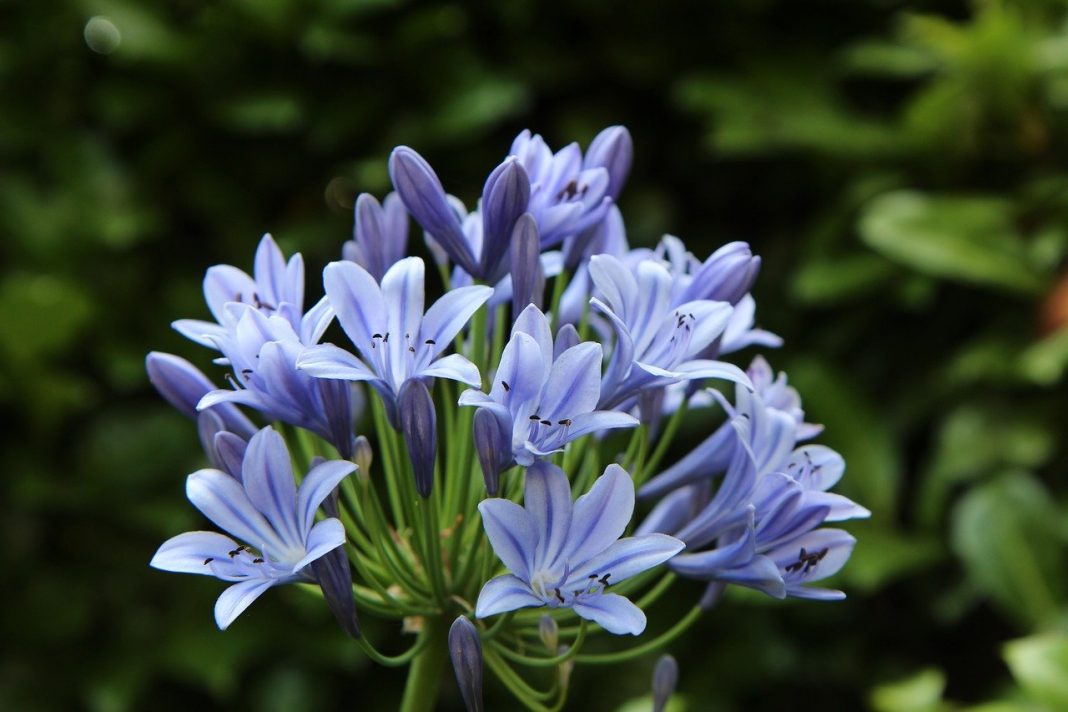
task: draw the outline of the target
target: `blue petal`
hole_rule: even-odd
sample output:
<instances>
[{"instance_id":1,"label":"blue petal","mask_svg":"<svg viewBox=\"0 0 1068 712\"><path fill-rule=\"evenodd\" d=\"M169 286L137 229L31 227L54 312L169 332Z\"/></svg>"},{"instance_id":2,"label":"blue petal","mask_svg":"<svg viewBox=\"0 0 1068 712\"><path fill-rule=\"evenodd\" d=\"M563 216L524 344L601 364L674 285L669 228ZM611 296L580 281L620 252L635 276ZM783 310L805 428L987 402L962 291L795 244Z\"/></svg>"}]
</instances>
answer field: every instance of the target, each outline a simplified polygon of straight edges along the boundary
<instances>
[{"instance_id":1,"label":"blue petal","mask_svg":"<svg viewBox=\"0 0 1068 712\"><path fill-rule=\"evenodd\" d=\"M304 567L345 543L346 537L344 526L339 519L329 518L321 521L312 526L308 534L305 546L306 555L293 566L292 572L296 574Z\"/></svg>"},{"instance_id":2,"label":"blue petal","mask_svg":"<svg viewBox=\"0 0 1068 712\"><path fill-rule=\"evenodd\" d=\"M798 560L801 548L812 554L827 549L823 558L806 572L802 568L794 572L786 572L787 583L821 580L838 572L848 560L856 543L856 539L844 530L825 528L809 532L768 552L767 556L771 559L783 570Z\"/></svg>"},{"instance_id":3,"label":"blue petal","mask_svg":"<svg viewBox=\"0 0 1068 712\"><path fill-rule=\"evenodd\" d=\"M734 447L735 431L725 423L687 455L670 467L654 477L638 489L638 496L641 501L658 497L672 490L705 477L711 477L725 468L730 460Z\"/></svg>"},{"instance_id":4,"label":"blue petal","mask_svg":"<svg viewBox=\"0 0 1068 712\"><path fill-rule=\"evenodd\" d=\"M508 406L510 411L515 412L517 408L534 402L540 393L544 382L542 377L546 369L541 350L536 341L526 333L516 332L506 345L499 363L491 393L493 399ZM523 418L532 413L519 413Z\"/></svg>"},{"instance_id":5,"label":"blue petal","mask_svg":"<svg viewBox=\"0 0 1068 712\"><path fill-rule=\"evenodd\" d=\"M267 520L252 504L241 485L233 478L222 471L206 469L191 474L187 479L186 491L188 499L211 521L240 540L249 543L258 548L270 547L280 551L286 548Z\"/></svg>"},{"instance_id":6,"label":"blue petal","mask_svg":"<svg viewBox=\"0 0 1068 712\"><path fill-rule=\"evenodd\" d=\"M573 440L590 433L603 431L611 429L635 427L639 424L638 420L629 414L616 411L595 411L572 416L572 423L568 428L568 440Z\"/></svg>"},{"instance_id":7,"label":"blue petal","mask_svg":"<svg viewBox=\"0 0 1068 712\"><path fill-rule=\"evenodd\" d=\"M539 607L545 605L544 601L536 597L526 583L513 575L503 575L492 579L485 584L481 590L476 604L475 613L476 618L483 618L497 614L528 607Z\"/></svg>"},{"instance_id":8,"label":"blue petal","mask_svg":"<svg viewBox=\"0 0 1068 712\"><path fill-rule=\"evenodd\" d=\"M379 377L359 359L350 353L332 344L322 344L303 349L295 364L298 369L318 378L326 378L355 381L374 380Z\"/></svg>"},{"instance_id":9,"label":"blue petal","mask_svg":"<svg viewBox=\"0 0 1068 712\"><path fill-rule=\"evenodd\" d=\"M574 506L567 559L575 564L579 564L602 552L622 535L632 516L634 504L634 487L630 475L618 465L609 465L587 493L578 498Z\"/></svg>"},{"instance_id":10,"label":"blue petal","mask_svg":"<svg viewBox=\"0 0 1068 712\"><path fill-rule=\"evenodd\" d=\"M334 318L335 314L327 296L319 300L301 319L300 338L303 344L310 345L317 344Z\"/></svg>"},{"instance_id":11,"label":"blue petal","mask_svg":"<svg viewBox=\"0 0 1068 712\"><path fill-rule=\"evenodd\" d=\"M276 579L264 578L266 579L252 579L235 584L226 589L220 596L215 605L215 618L219 629L224 630L261 595L280 580Z\"/></svg>"},{"instance_id":12,"label":"blue petal","mask_svg":"<svg viewBox=\"0 0 1068 712\"><path fill-rule=\"evenodd\" d=\"M257 290L256 282L247 274L243 271L230 265L217 265L208 269L203 284L203 290L206 302L212 314L220 324L229 323L225 307L227 303L233 302L250 301Z\"/></svg>"},{"instance_id":13,"label":"blue petal","mask_svg":"<svg viewBox=\"0 0 1068 712\"><path fill-rule=\"evenodd\" d=\"M390 367L394 371L392 380L396 385L407 379L408 348L416 345L424 308L424 286L425 268L422 258L410 257L398 262L389 268L382 280L381 292L389 313L387 331L390 336L388 343L379 342L378 348L388 348L390 352Z\"/></svg>"},{"instance_id":14,"label":"blue petal","mask_svg":"<svg viewBox=\"0 0 1068 712\"><path fill-rule=\"evenodd\" d=\"M533 570L552 569L565 544L572 521L572 504L570 484L564 471L549 463L539 461L530 466L526 472L524 499L524 506L534 521L538 535L538 542L533 561Z\"/></svg>"},{"instance_id":15,"label":"blue petal","mask_svg":"<svg viewBox=\"0 0 1068 712\"><path fill-rule=\"evenodd\" d=\"M787 473L799 481L805 489L812 490L826 491L835 485L843 476L845 468L845 462L840 454L828 447L821 445L805 445L794 450L789 459L786 469Z\"/></svg>"},{"instance_id":16,"label":"blue petal","mask_svg":"<svg viewBox=\"0 0 1068 712\"><path fill-rule=\"evenodd\" d=\"M460 354L451 354L451 355L440 358L413 375L419 377L437 377L460 382L470 386L478 387L481 383L481 378L477 366Z\"/></svg>"},{"instance_id":17,"label":"blue petal","mask_svg":"<svg viewBox=\"0 0 1068 712\"><path fill-rule=\"evenodd\" d=\"M538 345L545 365L545 369L542 380L548 376L548 366L553 362L553 340L549 321L545 314L535 305L531 304L526 306L515 320L511 332L513 336L518 332L524 333L532 337Z\"/></svg>"},{"instance_id":18,"label":"blue petal","mask_svg":"<svg viewBox=\"0 0 1068 712\"><path fill-rule=\"evenodd\" d=\"M326 498L342 480L356 469L356 465L352 462L339 460L333 460L319 464L311 469L301 483L297 494L298 502L297 507L300 531L305 532L309 531L314 521L316 511Z\"/></svg>"},{"instance_id":19,"label":"blue petal","mask_svg":"<svg viewBox=\"0 0 1068 712\"><path fill-rule=\"evenodd\" d=\"M599 625L608 632L619 635L625 634L640 635L646 627L646 616L637 606L623 596L612 593L601 594L582 597L574 603L573 608L576 614Z\"/></svg>"},{"instance_id":20,"label":"blue petal","mask_svg":"<svg viewBox=\"0 0 1068 712\"><path fill-rule=\"evenodd\" d=\"M292 290L287 289L287 267L284 255L270 234L265 234L258 245L254 260L254 273L256 285L261 292L254 296L261 301L276 307L282 302L291 302ZM303 267L301 263L300 274L300 294L303 298Z\"/></svg>"},{"instance_id":21,"label":"blue petal","mask_svg":"<svg viewBox=\"0 0 1068 712\"><path fill-rule=\"evenodd\" d=\"M587 341L567 350L552 365L541 401L542 415L552 420L590 412L595 408L600 396L602 352L600 344ZM551 360L551 345L548 356Z\"/></svg>"},{"instance_id":22,"label":"blue petal","mask_svg":"<svg viewBox=\"0 0 1068 712\"><path fill-rule=\"evenodd\" d=\"M512 573L524 580L530 580L534 554L538 544L538 532L531 516L524 508L512 501L498 498L490 498L482 501L478 506L487 536L496 554Z\"/></svg>"},{"instance_id":23,"label":"blue petal","mask_svg":"<svg viewBox=\"0 0 1068 712\"><path fill-rule=\"evenodd\" d=\"M342 327L362 355L369 358L372 351L372 335L385 333L388 329L388 310L379 285L366 270L352 262L339 261L328 264L323 273L325 291Z\"/></svg>"},{"instance_id":24,"label":"blue petal","mask_svg":"<svg viewBox=\"0 0 1068 712\"><path fill-rule=\"evenodd\" d=\"M693 486L686 486L673 491L656 504L635 531L635 535L640 535L659 532L660 533L674 534L687 522L693 517L697 496Z\"/></svg>"},{"instance_id":25,"label":"blue petal","mask_svg":"<svg viewBox=\"0 0 1068 712\"><path fill-rule=\"evenodd\" d=\"M531 188L529 178L521 163L515 157L510 157L492 171L485 184L481 209L483 220L483 241L480 259L481 277L488 278L495 272L510 245L513 229L518 219L527 209L530 199Z\"/></svg>"},{"instance_id":26,"label":"blue petal","mask_svg":"<svg viewBox=\"0 0 1068 712\"><path fill-rule=\"evenodd\" d=\"M165 571L206 575L214 575L209 565L214 559L223 562L229 559L228 554L239 545L234 540L216 532L196 531L181 534L170 539L160 546L150 562L150 566Z\"/></svg>"},{"instance_id":27,"label":"blue petal","mask_svg":"<svg viewBox=\"0 0 1068 712\"><path fill-rule=\"evenodd\" d=\"M493 288L486 286L472 286L453 289L447 292L430 307L423 318L419 338L420 343L425 344L428 339L435 342L429 349L430 355L435 356L447 348L454 338L467 323L475 312L493 295Z\"/></svg>"},{"instance_id":28,"label":"blue petal","mask_svg":"<svg viewBox=\"0 0 1068 712\"><path fill-rule=\"evenodd\" d=\"M650 569L667 561L680 552L686 546L681 541L665 534L655 533L618 540L602 552L572 570L566 587L586 585L588 577L595 574L599 578L608 575L612 585L643 571Z\"/></svg>"},{"instance_id":29,"label":"blue petal","mask_svg":"<svg viewBox=\"0 0 1068 712\"><path fill-rule=\"evenodd\" d=\"M282 436L269 425L255 435L248 444L242 468L242 482L249 499L267 518L275 530L291 545L302 542L304 532L298 530L296 506L296 489L290 456Z\"/></svg>"},{"instance_id":30,"label":"blue petal","mask_svg":"<svg viewBox=\"0 0 1068 712\"><path fill-rule=\"evenodd\" d=\"M590 276L596 288L604 297L607 309L618 316L626 323L630 323L631 306L638 296L638 285L630 271L614 256L602 254L591 256L588 269Z\"/></svg>"},{"instance_id":31,"label":"blue petal","mask_svg":"<svg viewBox=\"0 0 1068 712\"><path fill-rule=\"evenodd\" d=\"M226 328L217 324L200 320L190 319L182 319L172 322L172 327L182 335L198 344L209 348L216 349L219 338L223 337L228 333Z\"/></svg>"}]
</instances>

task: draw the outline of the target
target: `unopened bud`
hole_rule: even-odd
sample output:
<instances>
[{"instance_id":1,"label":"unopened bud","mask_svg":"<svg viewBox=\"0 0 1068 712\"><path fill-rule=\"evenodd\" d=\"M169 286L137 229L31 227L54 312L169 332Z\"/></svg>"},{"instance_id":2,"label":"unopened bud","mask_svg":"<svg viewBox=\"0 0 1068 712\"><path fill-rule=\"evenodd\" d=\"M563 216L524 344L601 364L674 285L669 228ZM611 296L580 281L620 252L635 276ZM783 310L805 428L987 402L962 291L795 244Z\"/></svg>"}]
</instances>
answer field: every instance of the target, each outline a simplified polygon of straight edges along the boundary
<instances>
[{"instance_id":1,"label":"unopened bud","mask_svg":"<svg viewBox=\"0 0 1068 712\"><path fill-rule=\"evenodd\" d=\"M565 691L568 689L571 675L574 668L574 657L558 665L557 669L560 687ZM570 646L562 645L557 648L557 655L562 656L568 652Z\"/></svg>"},{"instance_id":2,"label":"unopened bud","mask_svg":"<svg viewBox=\"0 0 1068 712\"><path fill-rule=\"evenodd\" d=\"M482 688L483 672L482 646L477 627L467 618L461 615L453 622L448 635L449 652L460 692L468 712L481 712L483 708Z\"/></svg>"},{"instance_id":3,"label":"unopened bud","mask_svg":"<svg viewBox=\"0 0 1068 712\"><path fill-rule=\"evenodd\" d=\"M415 379L408 379L401 388L398 401L399 419L413 469L417 492L426 499L432 491L436 453L436 414L434 404L428 388L422 381Z\"/></svg>"},{"instance_id":4,"label":"unopened bud","mask_svg":"<svg viewBox=\"0 0 1068 712\"><path fill-rule=\"evenodd\" d=\"M546 614L541 617L539 621L539 637L550 653L558 648L559 640L559 630L558 625L554 618Z\"/></svg>"},{"instance_id":5,"label":"unopened bud","mask_svg":"<svg viewBox=\"0 0 1068 712\"><path fill-rule=\"evenodd\" d=\"M512 297L513 317L517 316L531 303L540 306L544 289L544 276L540 260L541 245L536 221L530 213L523 213L516 222L511 237L511 270L513 290ZM538 292L539 276L542 287Z\"/></svg>"},{"instance_id":6,"label":"unopened bud","mask_svg":"<svg viewBox=\"0 0 1068 712\"><path fill-rule=\"evenodd\" d=\"M663 712L677 685L679 672L677 662L673 656L665 654L658 661L654 669L652 680L653 702L653 712Z\"/></svg>"},{"instance_id":7,"label":"unopened bud","mask_svg":"<svg viewBox=\"0 0 1068 712\"><path fill-rule=\"evenodd\" d=\"M354 446L354 455L353 459L358 468L356 475L361 482L365 483L369 482L372 463L373 463L373 451L369 442L366 436L360 435L355 439Z\"/></svg>"},{"instance_id":8,"label":"unopened bud","mask_svg":"<svg viewBox=\"0 0 1068 712\"><path fill-rule=\"evenodd\" d=\"M504 459L505 439L495 415L487 409L481 408L476 411L473 424L473 435L477 454L484 478L487 493L494 497L497 493L502 460Z\"/></svg>"}]
</instances>

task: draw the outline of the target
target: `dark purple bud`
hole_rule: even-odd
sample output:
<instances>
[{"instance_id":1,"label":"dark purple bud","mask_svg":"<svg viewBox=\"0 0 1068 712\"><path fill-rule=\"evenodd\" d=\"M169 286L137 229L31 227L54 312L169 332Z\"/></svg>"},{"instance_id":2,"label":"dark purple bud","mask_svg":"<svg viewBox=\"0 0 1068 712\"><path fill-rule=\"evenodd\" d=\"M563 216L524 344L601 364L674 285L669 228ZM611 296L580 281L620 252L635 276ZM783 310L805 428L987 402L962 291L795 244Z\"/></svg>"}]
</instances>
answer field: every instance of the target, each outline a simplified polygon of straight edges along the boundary
<instances>
[{"instance_id":1,"label":"dark purple bud","mask_svg":"<svg viewBox=\"0 0 1068 712\"><path fill-rule=\"evenodd\" d=\"M366 269L379 282L387 270L405 251L407 239L407 221L401 222L399 226L388 220L382 205L371 195L363 193L357 199L354 211L354 227L353 231L355 247L351 256L346 252L345 259L352 259Z\"/></svg>"},{"instance_id":2,"label":"dark purple bud","mask_svg":"<svg viewBox=\"0 0 1068 712\"><path fill-rule=\"evenodd\" d=\"M538 278L541 274L543 285L544 275L540 260L541 247L536 222L531 213L524 213L516 222L512 235L511 262L511 270L513 291L512 300L513 315L518 316L531 302L540 307L542 293L537 290Z\"/></svg>"},{"instance_id":3,"label":"dark purple bud","mask_svg":"<svg viewBox=\"0 0 1068 712\"><path fill-rule=\"evenodd\" d=\"M345 546L339 546L311 563L310 568L323 593L326 602L342 630L352 637L357 638L361 636L352 588L352 580L350 564ZM325 498L321 506L328 517L339 518L340 514L338 503L339 495L336 487L333 492ZM318 464L313 460L312 467Z\"/></svg>"},{"instance_id":4,"label":"dark purple bud","mask_svg":"<svg viewBox=\"0 0 1068 712\"><path fill-rule=\"evenodd\" d=\"M642 390L638 398L639 416L642 423L647 425L654 438L662 417L666 392L664 387Z\"/></svg>"},{"instance_id":5,"label":"dark purple bud","mask_svg":"<svg viewBox=\"0 0 1068 712\"><path fill-rule=\"evenodd\" d=\"M421 380L409 379L401 387L398 400L398 413L402 431L413 468L417 492L424 498L429 497L433 485L436 454L436 413L431 395L427 387Z\"/></svg>"},{"instance_id":6,"label":"dark purple bud","mask_svg":"<svg viewBox=\"0 0 1068 712\"><path fill-rule=\"evenodd\" d=\"M487 493L492 496L496 495L498 491L502 460L506 458L506 440L496 416L489 410L480 407L475 414L473 424L473 435L478 458L482 469Z\"/></svg>"},{"instance_id":7,"label":"dark purple bud","mask_svg":"<svg viewBox=\"0 0 1068 712\"><path fill-rule=\"evenodd\" d=\"M316 379L315 383L320 391L330 433L329 439L343 459L352 459L354 445L352 387L349 381L331 379Z\"/></svg>"},{"instance_id":8,"label":"dark purple bud","mask_svg":"<svg viewBox=\"0 0 1068 712\"><path fill-rule=\"evenodd\" d=\"M566 239L562 247L564 269L570 273L574 272L582 261L587 257L589 248L595 241L604 242L602 233L606 230L605 221L602 220L595 225Z\"/></svg>"},{"instance_id":9,"label":"dark purple bud","mask_svg":"<svg viewBox=\"0 0 1068 712\"><path fill-rule=\"evenodd\" d=\"M483 661L481 640L477 629L468 618L461 616L453 622L448 635L449 653L463 701L468 712L482 712L483 708L482 688L483 674Z\"/></svg>"},{"instance_id":10,"label":"dark purple bud","mask_svg":"<svg viewBox=\"0 0 1068 712\"><path fill-rule=\"evenodd\" d=\"M514 239L514 231L521 216L527 211L530 199L530 183L526 171L516 157L509 157L492 172L485 183L482 200L483 240L480 261L481 272L477 276L491 281L496 281L504 257Z\"/></svg>"},{"instance_id":11,"label":"dark purple bud","mask_svg":"<svg viewBox=\"0 0 1068 712\"><path fill-rule=\"evenodd\" d=\"M453 261L470 274L475 275L479 274L479 267L469 247L458 216L449 203L441 182L429 164L415 151L405 146L399 146L392 152L389 163L389 171L394 186L405 206L412 215L445 251Z\"/></svg>"},{"instance_id":12,"label":"dark purple bud","mask_svg":"<svg viewBox=\"0 0 1068 712\"><path fill-rule=\"evenodd\" d=\"M633 142L628 130L622 126L612 126L603 130L594 138L586 152L584 159L584 168L604 167L608 171L609 181L607 193L613 200L617 199L625 184L631 168L633 159Z\"/></svg>"},{"instance_id":13,"label":"dark purple bud","mask_svg":"<svg viewBox=\"0 0 1068 712\"><path fill-rule=\"evenodd\" d=\"M683 295L682 302L703 299L727 302L734 305L751 290L759 273L761 262L759 256L754 256L748 244L744 242L733 242L723 246L711 255L701 266L694 275L691 283Z\"/></svg>"},{"instance_id":14,"label":"dark purple bud","mask_svg":"<svg viewBox=\"0 0 1068 712\"><path fill-rule=\"evenodd\" d=\"M653 702L653 712L663 712L677 685L679 672L677 661L671 655L665 654L658 661L654 669L652 680Z\"/></svg>"},{"instance_id":15,"label":"dark purple bud","mask_svg":"<svg viewBox=\"0 0 1068 712\"><path fill-rule=\"evenodd\" d=\"M159 352L150 352L146 358L146 369L151 383L164 399L174 407L188 417L194 419L198 417L197 405L205 394L216 390L216 386L195 366L183 358L170 354ZM222 429L233 432L247 439L258 431L251 421L232 404L223 403L211 407L213 412L218 416L222 423Z\"/></svg>"},{"instance_id":16,"label":"dark purple bud","mask_svg":"<svg viewBox=\"0 0 1068 712\"><path fill-rule=\"evenodd\" d=\"M580 337L576 328L571 323L566 323L558 330L554 344L554 360L558 359L562 353L580 343Z\"/></svg>"}]
</instances>

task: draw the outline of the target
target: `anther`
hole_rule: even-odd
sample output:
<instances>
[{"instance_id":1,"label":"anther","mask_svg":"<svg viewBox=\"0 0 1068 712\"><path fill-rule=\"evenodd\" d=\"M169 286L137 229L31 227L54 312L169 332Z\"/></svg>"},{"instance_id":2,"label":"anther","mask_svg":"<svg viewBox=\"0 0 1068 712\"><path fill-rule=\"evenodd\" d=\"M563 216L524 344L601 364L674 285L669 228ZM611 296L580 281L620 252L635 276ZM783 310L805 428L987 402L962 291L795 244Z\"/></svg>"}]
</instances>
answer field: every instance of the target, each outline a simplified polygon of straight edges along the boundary
<instances>
[{"instance_id":1,"label":"anther","mask_svg":"<svg viewBox=\"0 0 1068 712\"><path fill-rule=\"evenodd\" d=\"M215 559L212 557L207 557L202 564L207 565L213 561Z\"/></svg>"},{"instance_id":2,"label":"anther","mask_svg":"<svg viewBox=\"0 0 1068 712\"><path fill-rule=\"evenodd\" d=\"M565 427L570 427L572 424L572 420L568 418L565 418L558 421L558 425L561 425Z\"/></svg>"},{"instance_id":3,"label":"anther","mask_svg":"<svg viewBox=\"0 0 1068 712\"><path fill-rule=\"evenodd\" d=\"M505 392L509 392L511 389L508 383L507 382L502 380L501 383L505 391Z\"/></svg>"},{"instance_id":4,"label":"anther","mask_svg":"<svg viewBox=\"0 0 1068 712\"><path fill-rule=\"evenodd\" d=\"M561 603L565 603L565 599L561 593L560 588L558 587L553 589L556 597Z\"/></svg>"},{"instance_id":5,"label":"anther","mask_svg":"<svg viewBox=\"0 0 1068 712\"><path fill-rule=\"evenodd\" d=\"M436 345L436 341L433 339L426 339L425 342L426 345Z\"/></svg>"}]
</instances>

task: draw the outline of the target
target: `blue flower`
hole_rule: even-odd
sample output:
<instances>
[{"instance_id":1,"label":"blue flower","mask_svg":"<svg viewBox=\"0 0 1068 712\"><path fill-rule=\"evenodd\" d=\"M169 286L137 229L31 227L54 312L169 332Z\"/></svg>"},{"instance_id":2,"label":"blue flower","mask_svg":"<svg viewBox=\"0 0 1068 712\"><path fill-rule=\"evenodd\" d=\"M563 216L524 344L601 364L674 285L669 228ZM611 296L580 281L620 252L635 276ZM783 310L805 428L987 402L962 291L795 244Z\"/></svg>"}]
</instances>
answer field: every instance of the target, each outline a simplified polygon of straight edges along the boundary
<instances>
[{"instance_id":1,"label":"blue flower","mask_svg":"<svg viewBox=\"0 0 1068 712\"><path fill-rule=\"evenodd\" d=\"M538 458L560 451L570 442L589 433L614 428L633 427L639 422L626 413L594 410L601 395L601 372L602 352L600 344L589 342L555 349L548 318L532 303L524 309L513 325L511 338L504 350L488 395L476 390L468 390L461 394L459 405L486 408L495 415L504 441L510 443L512 457L519 465L528 466Z\"/></svg>"},{"instance_id":2,"label":"blue flower","mask_svg":"<svg viewBox=\"0 0 1068 712\"><path fill-rule=\"evenodd\" d=\"M308 565L345 543L345 533L342 523L334 517L315 522L317 509L339 482L356 468L350 461L327 461L313 468L296 488L289 453L281 436L269 427L258 432L249 443L239 480L219 470L200 470L187 479L187 497L208 519L235 538L208 531L187 532L165 542L152 558L150 566L167 571L208 575L233 583L216 601L215 620L223 630L256 599L271 586L300 581L314 581Z\"/></svg>"},{"instance_id":3,"label":"blue flower","mask_svg":"<svg viewBox=\"0 0 1068 712\"><path fill-rule=\"evenodd\" d=\"M351 456L353 441L354 398L351 385L345 381L317 379L297 369L297 360L305 347L303 341L293 330L289 321L276 314L268 316L261 310L245 304L229 304L228 309L237 322L232 328L213 338L226 360L233 367L232 389L219 389L206 394L197 406L201 411L226 402L252 407L270 418L315 432L331 442L344 458Z\"/></svg>"},{"instance_id":4,"label":"blue flower","mask_svg":"<svg viewBox=\"0 0 1068 712\"><path fill-rule=\"evenodd\" d=\"M649 259L638 262L633 272L618 258L603 254L592 256L589 269L592 279L602 298L593 298L590 303L610 320L617 341L602 386L599 407L625 409L641 391L683 381L713 378L726 379L749 386L749 378L732 364L696 357L724 332L733 309L727 302L696 300L672 307L673 280L667 269L657 261Z\"/></svg>"},{"instance_id":5,"label":"blue flower","mask_svg":"<svg viewBox=\"0 0 1068 712\"><path fill-rule=\"evenodd\" d=\"M174 328L188 338L210 348L217 348L218 339L234 329L243 313L242 309L235 309L234 305L249 305L267 316L277 316L285 320L304 344L315 344L329 325L334 315L324 298L307 312L303 311L304 289L304 266L302 257L298 252L287 261L271 236L266 233L259 244L254 261L254 277L235 267L228 265L219 265L209 268L203 283L204 296L216 323L191 319L178 320L173 323Z\"/></svg>"},{"instance_id":6,"label":"blue flower","mask_svg":"<svg viewBox=\"0 0 1068 712\"><path fill-rule=\"evenodd\" d=\"M364 193L357 198L354 213L353 239L343 244L343 258L361 265L377 280L381 280L385 273L391 266L405 257L408 239L408 215L400 198L396 193L389 193L381 204L371 195Z\"/></svg>"},{"instance_id":7,"label":"blue flower","mask_svg":"<svg viewBox=\"0 0 1068 712\"><path fill-rule=\"evenodd\" d=\"M495 552L511 573L491 579L481 590L476 606L476 617L481 618L526 607L571 607L580 617L593 621L611 633L639 635L647 623L644 613L625 597L606 591L610 586L671 559L684 547L682 541L660 533L620 539L634 511L634 489L630 475L617 465L610 465L587 493L572 503L570 484L564 472L551 464L538 461L526 471L524 507L506 499L486 499L479 506L485 531Z\"/></svg>"},{"instance_id":8,"label":"blue flower","mask_svg":"<svg viewBox=\"0 0 1068 712\"><path fill-rule=\"evenodd\" d=\"M489 298L493 291L490 287L474 286L449 290L424 313L424 263L420 258L410 257L397 262L384 275L381 285L363 268L353 262L333 262L324 269L325 291L341 325L359 353L358 357L334 345L326 344L308 348L299 357L298 366L303 372L320 378L367 382L380 393L392 420L396 425L396 401L401 388L408 379L445 378L476 386L481 382L477 367L460 354L441 356L471 317Z\"/></svg>"}]
</instances>

